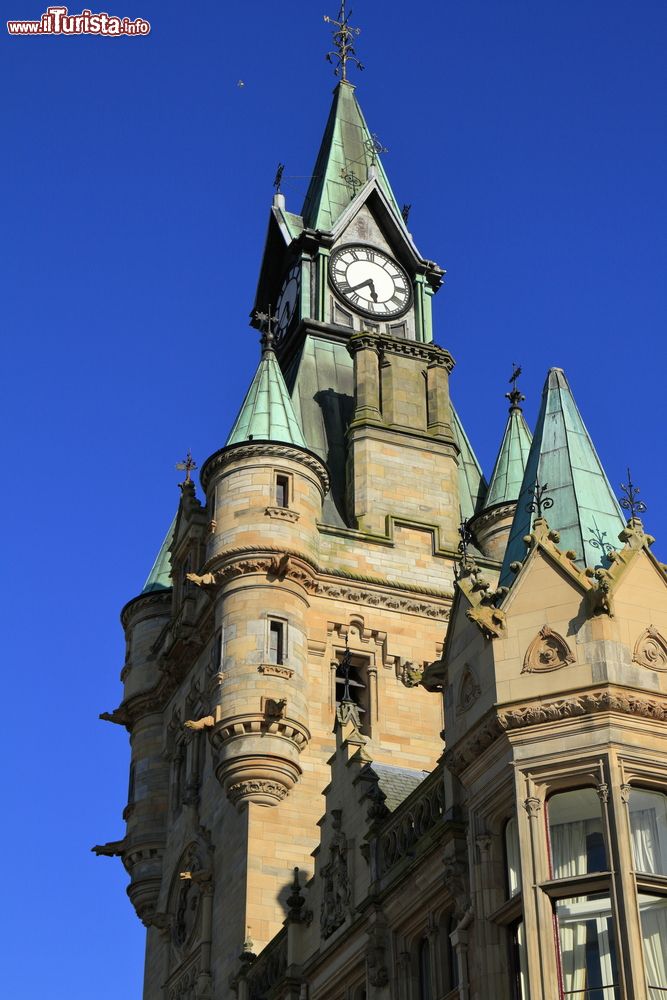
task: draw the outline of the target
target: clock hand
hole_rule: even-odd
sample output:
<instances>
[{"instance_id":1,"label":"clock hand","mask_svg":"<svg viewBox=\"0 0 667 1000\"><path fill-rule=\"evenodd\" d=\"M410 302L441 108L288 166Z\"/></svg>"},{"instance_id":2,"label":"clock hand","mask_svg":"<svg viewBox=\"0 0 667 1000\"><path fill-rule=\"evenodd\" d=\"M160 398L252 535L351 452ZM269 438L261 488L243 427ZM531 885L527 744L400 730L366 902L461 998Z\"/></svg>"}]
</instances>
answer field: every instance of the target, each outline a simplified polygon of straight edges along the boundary
<instances>
[{"instance_id":1,"label":"clock hand","mask_svg":"<svg viewBox=\"0 0 667 1000\"><path fill-rule=\"evenodd\" d=\"M356 286L350 288L349 291L358 291L359 289L368 285L370 289L370 293L371 299L376 303L378 299L373 279L367 279L362 282Z\"/></svg>"}]
</instances>

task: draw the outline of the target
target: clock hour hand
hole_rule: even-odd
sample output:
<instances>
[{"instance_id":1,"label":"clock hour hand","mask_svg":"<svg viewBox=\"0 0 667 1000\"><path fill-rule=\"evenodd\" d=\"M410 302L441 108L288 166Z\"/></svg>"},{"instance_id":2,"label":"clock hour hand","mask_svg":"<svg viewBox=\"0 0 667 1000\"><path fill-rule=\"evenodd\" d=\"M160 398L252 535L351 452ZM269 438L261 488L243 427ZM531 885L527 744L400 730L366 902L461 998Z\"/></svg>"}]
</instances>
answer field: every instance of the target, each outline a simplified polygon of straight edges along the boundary
<instances>
[{"instance_id":1,"label":"clock hour hand","mask_svg":"<svg viewBox=\"0 0 667 1000\"><path fill-rule=\"evenodd\" d=\"M349 291L357 291L365 286L369 286L371 299L375 302L377 302L378 298L375 288L374 282L372 278L370 278L363 281L356 286L349 288Z\"/></svg>"}]
</instances>

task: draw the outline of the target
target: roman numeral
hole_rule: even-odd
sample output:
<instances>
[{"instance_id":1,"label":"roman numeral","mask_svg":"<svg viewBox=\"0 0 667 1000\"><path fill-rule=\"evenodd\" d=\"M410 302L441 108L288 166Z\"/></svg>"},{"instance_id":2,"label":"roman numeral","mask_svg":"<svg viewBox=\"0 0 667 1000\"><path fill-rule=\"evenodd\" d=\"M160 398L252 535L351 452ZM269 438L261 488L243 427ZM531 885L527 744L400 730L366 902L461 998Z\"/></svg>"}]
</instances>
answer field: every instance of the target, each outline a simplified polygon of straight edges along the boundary
<instances>
[{"instance_id":1,"label":"roman numeral","mask_svg":"<svg viewBox=\"0 0 667 1000\"><path fill-rule=\"evenodd\" d=\"M392 304L397 307L402 305L406 302L404 296L395 293L390 300L390 304Z\"/></svg>"}]
</instances>

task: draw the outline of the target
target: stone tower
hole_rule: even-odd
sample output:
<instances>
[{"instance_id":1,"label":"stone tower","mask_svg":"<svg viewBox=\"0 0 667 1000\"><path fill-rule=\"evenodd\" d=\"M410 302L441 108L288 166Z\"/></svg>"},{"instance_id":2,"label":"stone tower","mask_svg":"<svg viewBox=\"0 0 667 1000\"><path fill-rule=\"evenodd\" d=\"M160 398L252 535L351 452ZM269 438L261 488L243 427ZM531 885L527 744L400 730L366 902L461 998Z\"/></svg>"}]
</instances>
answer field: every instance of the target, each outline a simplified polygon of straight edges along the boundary
<instances>
[{"instance_id":1,"label":"stone tower","mask_svg":"<svg viewBox=\"0 0 667 1000\"><path fill-rule=\"evenodd\" d=\"M129 874L129 896L147 931L144 1000L226 997L239 963L280 932L292 896L292 869L311 875L330 757L335 750L334 723L340 704L354 704L360 739L397 787L413 786L434 766L441 750L442 707L420 684L424 668L439 655L453 595L460 520L480 513L488 488L448 394L454 358L433 340L431 297L440 289L444 271L418 251L397 204L350 82L338 83L301 214L288 211L282 194L274 195L253 317L263 334L260 364L226 443L202 465L200 498L187 470L178 510L146 585L121 613L127 641L123 702L104 718L127 727L133 752L125 837L97 848L98 853L119 856ZM479 564L498 570L495 550ZM337 927L335 905L328 925Z\"/></svg>"}]
</instances>

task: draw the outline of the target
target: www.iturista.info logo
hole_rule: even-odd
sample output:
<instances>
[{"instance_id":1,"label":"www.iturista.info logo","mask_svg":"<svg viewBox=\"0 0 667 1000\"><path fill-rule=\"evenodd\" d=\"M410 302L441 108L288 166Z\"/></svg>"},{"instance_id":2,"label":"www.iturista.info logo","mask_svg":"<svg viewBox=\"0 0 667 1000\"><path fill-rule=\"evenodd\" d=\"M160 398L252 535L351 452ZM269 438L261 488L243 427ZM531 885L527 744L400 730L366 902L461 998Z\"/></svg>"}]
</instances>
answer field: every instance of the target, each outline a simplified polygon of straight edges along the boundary
<instances>
[{"instance_id":1,"label":"www.iturista.info logo","mask_svg":"<svg viewBox=\"0 0 667 1000\"><path fill-rule=\"evenodd\" d=\"M7 30L10 35L28 35L89 34L113 37L147 35L151 29L149 22L141 18L131 19L127 17L120 17L103 12L95 14L89 9L83 9L80 14L69 14L67 6L49 6L38 21L27 20L7 21Z\"/></svg>"}]
</instances>

